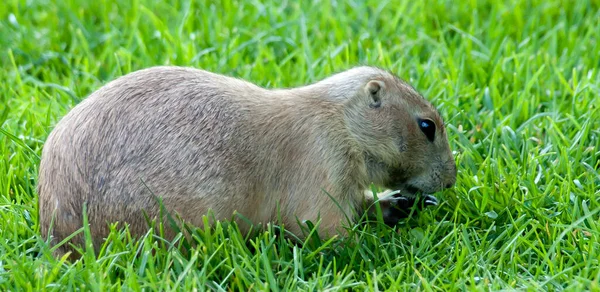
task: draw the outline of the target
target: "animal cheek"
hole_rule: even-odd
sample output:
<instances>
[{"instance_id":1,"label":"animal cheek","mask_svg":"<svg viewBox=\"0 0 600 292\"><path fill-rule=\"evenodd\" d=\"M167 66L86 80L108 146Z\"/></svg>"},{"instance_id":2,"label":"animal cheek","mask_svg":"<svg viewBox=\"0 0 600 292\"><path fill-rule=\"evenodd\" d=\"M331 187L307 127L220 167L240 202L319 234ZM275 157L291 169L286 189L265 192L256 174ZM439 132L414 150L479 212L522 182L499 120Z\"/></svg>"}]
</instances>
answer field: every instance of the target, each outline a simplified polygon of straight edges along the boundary
<instances>
[{"instance_id":1,"label":"animal cheek","mask_svg":"<svg viewBox=\"0 0 600 292\"><path fill-rule=\"evenodd\" d=\"M402 140L401 141L397 143L398 150L403 153L408 151L408 146L406 142Z\"/></svg>"}]
</instances>

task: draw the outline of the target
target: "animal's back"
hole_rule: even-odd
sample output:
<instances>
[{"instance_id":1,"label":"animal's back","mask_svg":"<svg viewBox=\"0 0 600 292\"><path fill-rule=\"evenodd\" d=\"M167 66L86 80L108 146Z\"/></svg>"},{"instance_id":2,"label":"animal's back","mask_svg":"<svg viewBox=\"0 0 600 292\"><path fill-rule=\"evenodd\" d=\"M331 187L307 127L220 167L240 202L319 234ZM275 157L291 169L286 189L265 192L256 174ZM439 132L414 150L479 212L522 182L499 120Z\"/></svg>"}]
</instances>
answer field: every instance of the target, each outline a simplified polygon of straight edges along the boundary
<instances>
[{"instance_id":1,"label":"animal's back","mask_svg":"<svg viewBox=\"0 0 600 292\"><path fill-rule=\"evenodd\" d=\"M39 179L40 221L42 234L47 235L52 215L48 212L56 212L53 230L54 236L62 239L81 227L83 203L87 204L90 227L101 234L107 233L106 221L130 223L134 231L143 232L147 227L141 210L157 214L158 204L155 196L164 196L165 204L175 209L195 208L199 212L205 211L202 196L218 190L220 196L234 196L238 189L252 186L226 184L230 181L252 181L242 177L231 177L235 172L223 172L224 169L234 169L240 162L244 149L233 149L231 140L240 138L236 133L244 110L235 97L261 89L245 82L199 70L173 67L155 67L130 74L113 81L91 95L62 119L49 136L43 150ZM235 200L220 200L228 205L209 205L212 209L235 208Z\"/></svg>"}]
</instances>

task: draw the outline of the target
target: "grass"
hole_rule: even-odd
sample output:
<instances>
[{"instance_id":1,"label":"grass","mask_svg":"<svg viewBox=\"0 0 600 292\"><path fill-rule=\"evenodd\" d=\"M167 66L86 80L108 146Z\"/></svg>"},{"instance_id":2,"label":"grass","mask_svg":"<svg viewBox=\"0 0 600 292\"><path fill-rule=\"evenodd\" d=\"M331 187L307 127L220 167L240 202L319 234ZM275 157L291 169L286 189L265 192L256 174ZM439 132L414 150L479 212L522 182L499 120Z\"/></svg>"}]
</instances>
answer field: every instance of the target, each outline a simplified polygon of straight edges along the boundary
<instances>
[{"instance_id":1,"label":"grass","mask_svg":"<svg viewBox=\"0 0 600 292\"><path fill-rule=\"evenodd\" d=\"M0 240L0 290L311 290L507 290L600 290L600 2L594 1L452 1L231 1L88 1L6 0L0 7ZM77 263L51 257L49 246L40 238L37 215L36 177L42 146L54 123L83 98L109 80L137 69L164 64L193 66L246 79L266 87L288 87L309 83L354 65L369 64L387 68L407 80L438 106L446 118L450 141L460 168L456 187L438 195L441 205L400 223L395 229L362 225L352 226L354 238L324 242L316 238L299 247L286 241L274 230L244 237L225 222L212 229L193 230L197 247L184 255L178 247L183 241L164 242L149 233L142 240L132 240L126 231L114 230L100 255L88 253Z\"/></svg>"}]
</instances>

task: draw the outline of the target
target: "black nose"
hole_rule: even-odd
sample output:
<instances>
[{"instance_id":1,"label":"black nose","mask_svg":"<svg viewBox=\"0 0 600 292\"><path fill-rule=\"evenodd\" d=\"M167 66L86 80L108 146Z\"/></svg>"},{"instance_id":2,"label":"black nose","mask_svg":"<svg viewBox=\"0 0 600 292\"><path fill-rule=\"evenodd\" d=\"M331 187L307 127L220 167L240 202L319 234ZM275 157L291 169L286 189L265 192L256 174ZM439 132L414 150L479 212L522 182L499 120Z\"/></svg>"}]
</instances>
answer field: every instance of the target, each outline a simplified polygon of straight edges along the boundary
<instances>
[{"instance_id":1,"label":"black nose","mask_svg":"<svg viewBox=\"0 0 600 292\"><path fill-rule=\"evenodd\" d=\"M447 183L445 186L445 188L451 188L453 185L453 183Z\"/></svg>"}]
</instances>

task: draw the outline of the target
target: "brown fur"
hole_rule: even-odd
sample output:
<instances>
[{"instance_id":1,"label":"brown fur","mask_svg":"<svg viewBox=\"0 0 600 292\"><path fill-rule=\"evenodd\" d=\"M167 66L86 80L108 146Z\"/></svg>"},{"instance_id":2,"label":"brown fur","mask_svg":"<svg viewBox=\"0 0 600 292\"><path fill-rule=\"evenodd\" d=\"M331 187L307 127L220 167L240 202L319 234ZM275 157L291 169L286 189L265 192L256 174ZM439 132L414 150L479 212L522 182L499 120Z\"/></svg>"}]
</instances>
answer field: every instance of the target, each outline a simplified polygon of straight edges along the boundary
<instances>
[{"instance_id":1,"label":"brown fur","mask_svg":"<svg viewBox=\"0 0 600 292\"><path fill-rule=\"evenodd\" d=\"M155 67L128 74L105 85L78 105L59 122L49 136L43 150L39 176L39 214L42 235L52 234L55 244L82 227L82 206L87 203L89 225L97 249L108 232L108 222L126 222L133 234L141 234L148 229L142 210L153 217L159 214L158 204L152 194L160 196L168 210L177 213L193 225L202 226L201 217L210 210L220 219L230 219L235 210L256 223L274 222L278 209L287 229L299 235L300 231L295 219L315 221L318 215L322 217L321 232L332 236L345 220L344 214L358 210L363 199L372 200L368 187L370 183L407 193L414 188L432 194L455 183L456 168L448 143L443 122L436 109L411 87L386 71L370 67L357 67L304 87L268 90L244 81L196 69L177 67ZM435 122L437 130L432 144L419 129L416 118L429 118ZM340 209L323 190L338 201ZM73 240L81 245L81 236ZM68 251L66 246L58 252Z\"/></svg>"}]
</instances>

